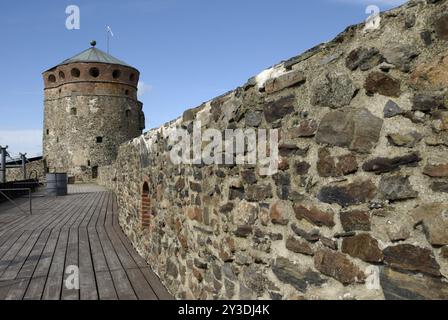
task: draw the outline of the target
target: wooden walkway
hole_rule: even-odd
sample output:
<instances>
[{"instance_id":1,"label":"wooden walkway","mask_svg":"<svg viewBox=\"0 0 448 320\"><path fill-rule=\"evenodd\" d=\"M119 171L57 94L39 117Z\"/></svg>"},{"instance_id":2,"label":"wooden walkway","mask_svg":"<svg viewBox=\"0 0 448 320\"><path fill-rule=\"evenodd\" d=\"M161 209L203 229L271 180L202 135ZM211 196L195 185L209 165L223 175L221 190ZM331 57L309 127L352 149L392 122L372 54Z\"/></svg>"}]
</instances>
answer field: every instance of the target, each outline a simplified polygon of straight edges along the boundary
<instances>
[{"instance_id":1,"label":"wooden walkway","mask_svg":"<svg viewBox=\"0 0 448 320\"><path fill-rule=\"evenodd\" d=\"M33 199L33 215L28 215L7 203L0 204L0 299L17 300L93 300L140 299L144 300L173 299L146 263L137 253L118 225L116 200L113 194L100 187L92 185L69 186L69 195L62 197L39 197ZM73 289L69 284L75 284L74 275L77 267L79 271L79 289ZM18 201L24 211L28 210L26 198Z\"/></svg>"}]
</instances>

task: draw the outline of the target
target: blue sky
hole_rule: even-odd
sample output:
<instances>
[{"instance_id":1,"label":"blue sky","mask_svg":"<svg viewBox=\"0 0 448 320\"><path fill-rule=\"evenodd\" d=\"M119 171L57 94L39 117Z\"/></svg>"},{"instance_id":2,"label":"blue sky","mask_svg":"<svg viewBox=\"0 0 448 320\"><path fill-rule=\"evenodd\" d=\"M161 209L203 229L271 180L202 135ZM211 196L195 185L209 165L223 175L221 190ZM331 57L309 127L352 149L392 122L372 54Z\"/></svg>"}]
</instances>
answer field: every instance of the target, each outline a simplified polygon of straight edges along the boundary
<instances>
[{"instance_id":1,"label":"blue sky","mask_svg":"<svg viewBox=\"0 0 448 320\"><path fill-rule=\"evenodd\" d=\"M26 152L39 155L41 148L41 132L43 117L43 83L41 77L43 71L88 48L90 40L95 39L100 49L106 50L106 25L110 25L114 33L111 43L111 54L139 69L141 73L141 96L147 120L147 129L158 126L181 115L184 110L197 106L244 83L247 79L272 65L296 55L322 42L330 40L349 25L364 21L369 16L365 13L367 5L378 5L382 11L406 2L405 0L275 0L78 0L46 0L32 1L2 1L0 8L1 69L0 86L0 145L9 144L11 153ZM68 5L78 5L81 15L81 30L66 30L65 23L67 16L65 10Z\"/></svg>"}]
</instances>

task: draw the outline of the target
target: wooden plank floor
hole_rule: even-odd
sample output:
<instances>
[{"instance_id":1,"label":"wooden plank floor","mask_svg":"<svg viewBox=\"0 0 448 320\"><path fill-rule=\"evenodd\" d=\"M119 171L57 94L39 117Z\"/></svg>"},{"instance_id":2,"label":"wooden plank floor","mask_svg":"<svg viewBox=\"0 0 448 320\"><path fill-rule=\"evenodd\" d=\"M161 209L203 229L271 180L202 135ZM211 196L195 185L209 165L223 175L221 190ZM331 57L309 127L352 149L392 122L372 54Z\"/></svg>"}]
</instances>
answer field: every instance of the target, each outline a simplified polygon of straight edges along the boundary
<instances>
[{"instance_id":1,"label":"wooden plank floor","mask_svg":"<svg viewBox=\"0 0 448 320\"><path fill-rule=\"evenodd\" d=\"M69 195L62 197L47 197L38 192L33 200L33 215L25 214L28 210L27 198L16 200L22 211L9 203L0 203L0 299L17 300L113 300L121 299L130 300L140 299L144 300L173 299L157 277L143 259L136 252L118 224L118 213L116 199L112 193L97 185L69 185ZM67 270L71 265L79 269L79 290L66 285L73 274L73 270Z\"/></svg>"}]
</instances>

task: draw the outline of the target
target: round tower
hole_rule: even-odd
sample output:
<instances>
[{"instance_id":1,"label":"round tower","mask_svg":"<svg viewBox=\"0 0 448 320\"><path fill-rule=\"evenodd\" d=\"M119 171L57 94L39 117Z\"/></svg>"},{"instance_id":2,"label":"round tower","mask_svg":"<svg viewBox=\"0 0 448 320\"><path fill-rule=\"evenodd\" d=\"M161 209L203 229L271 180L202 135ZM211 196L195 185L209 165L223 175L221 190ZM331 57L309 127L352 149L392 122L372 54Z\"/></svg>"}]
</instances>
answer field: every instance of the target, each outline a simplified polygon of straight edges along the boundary
<instances>
[{"instance_id":1,"label":"round tower","mask_svg":"<svg viewBox=\"0 0 448 320\"><path fill-rule=\"evenodd\" d=\"M48 173L66 172L78 181L90 181L97 178L98 167L111 164L115 159L119 145L142 134L145 122L142 103L137 100L137 86L139 79L139 71L133 67L96 48L96 42L91 41L92 47L48 70L43 73L45 87L44 94L44 114L43 153Z\"/></svg>"}]
</instances>

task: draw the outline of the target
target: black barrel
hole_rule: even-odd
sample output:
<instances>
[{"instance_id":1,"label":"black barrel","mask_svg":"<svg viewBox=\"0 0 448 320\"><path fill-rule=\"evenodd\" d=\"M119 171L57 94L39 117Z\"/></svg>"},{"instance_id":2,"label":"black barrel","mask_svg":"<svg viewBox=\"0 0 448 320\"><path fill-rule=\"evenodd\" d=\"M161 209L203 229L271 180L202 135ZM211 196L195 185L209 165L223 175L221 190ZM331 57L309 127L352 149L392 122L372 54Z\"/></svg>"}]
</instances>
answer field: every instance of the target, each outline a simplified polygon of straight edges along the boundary
<instances>
[{"instance_id":1,"label":"black barrel","mask_svg":"<svg viewBox=\"0 0 448 320\"><path fill-rule=\"evenodd\" d=\"M67 173L51 173L46 175L46 195L51 196L63 196L67 195L67 188L68 180Z\"/></svg>"}]
</instances>

